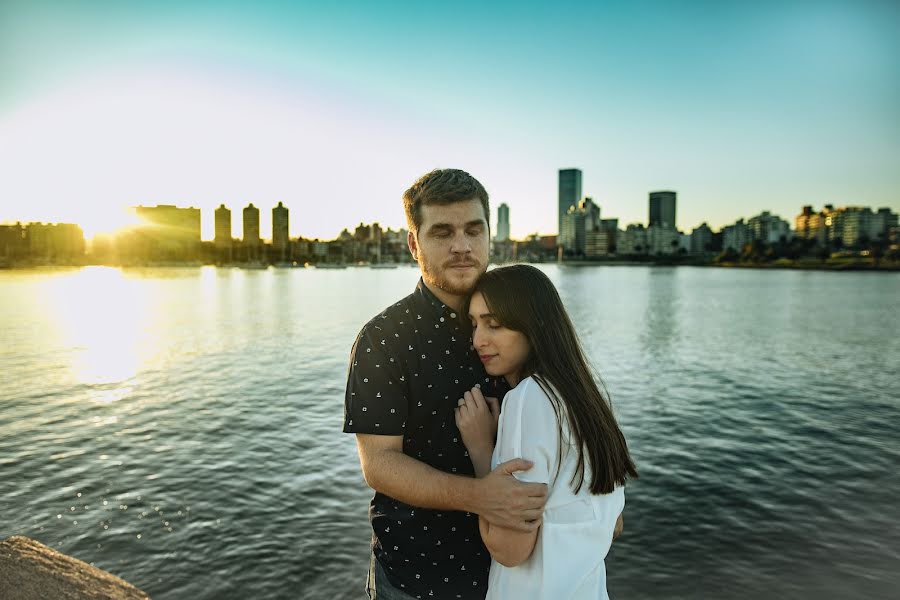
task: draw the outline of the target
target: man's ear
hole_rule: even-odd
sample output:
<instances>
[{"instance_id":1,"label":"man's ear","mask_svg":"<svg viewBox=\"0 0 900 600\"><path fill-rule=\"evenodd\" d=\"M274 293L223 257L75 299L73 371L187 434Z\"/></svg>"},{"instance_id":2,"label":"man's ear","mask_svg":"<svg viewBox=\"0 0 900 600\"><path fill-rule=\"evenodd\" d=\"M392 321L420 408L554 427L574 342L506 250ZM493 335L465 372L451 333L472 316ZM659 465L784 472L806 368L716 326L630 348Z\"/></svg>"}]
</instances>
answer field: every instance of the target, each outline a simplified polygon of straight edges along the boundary
<instances>
[{"instance_id":1,"label":"man's ear","mask_svg":"<svg viewBox=\"0 0 900 600\"><path fill-rule=\"evenodd\" d=\"M418 252L416 235L413 231L409 231L407 239L408 245L409 250L414 260L417 260L417 254Z\"/></svg>"}]
</instances>

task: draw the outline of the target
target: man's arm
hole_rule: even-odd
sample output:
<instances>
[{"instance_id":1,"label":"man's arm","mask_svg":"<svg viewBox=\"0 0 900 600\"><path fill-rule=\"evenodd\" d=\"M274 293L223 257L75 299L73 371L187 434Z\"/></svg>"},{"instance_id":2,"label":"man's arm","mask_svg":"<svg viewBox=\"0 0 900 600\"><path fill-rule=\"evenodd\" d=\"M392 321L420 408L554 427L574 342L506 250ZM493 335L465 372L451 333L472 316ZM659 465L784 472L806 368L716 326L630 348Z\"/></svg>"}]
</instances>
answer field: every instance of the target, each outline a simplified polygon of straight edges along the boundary
<instances>
[{"instance_id":1,"label":"man's arm","mask_svg":"<svg viewBox=\"0 0 900 600\"><path fill-rule=\"evenodd\" d=\"M538 529L547 495L546 484L519 482L511 473L529 469L532 464L521 459L512 460L500 465L484 477L479 479L446 473L404 454L402 450L402 436L387 436L367 434L356 434L357 442L363 474L368 485L378 491L408 504L425 508L463 511L475 513L504 528L524 532L532 532Z\"/></svg>"}]
</instances>

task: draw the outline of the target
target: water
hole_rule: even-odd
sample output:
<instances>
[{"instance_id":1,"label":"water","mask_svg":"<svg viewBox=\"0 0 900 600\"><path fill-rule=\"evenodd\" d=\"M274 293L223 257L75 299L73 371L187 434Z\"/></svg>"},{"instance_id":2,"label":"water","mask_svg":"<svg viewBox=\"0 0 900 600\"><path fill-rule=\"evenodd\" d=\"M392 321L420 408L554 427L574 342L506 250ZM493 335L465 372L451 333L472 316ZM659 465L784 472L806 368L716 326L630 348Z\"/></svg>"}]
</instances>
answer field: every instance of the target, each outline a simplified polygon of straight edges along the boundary
<instances>
[{"instance_id":1,"label":"water","mask_svg":"<svg viewBox=\"0 0 900 600\"><path fill-rule=\"evenodd\" d=\"M158 599L361 598L368 557L367 503L371 495L359 472L354 439L341 433L344 379L350 347L360 326L383 307L414 289L417 270L323 270L89 269L0 272L0 538L21 533L123 577ZM613 598L889 598L900 585L900 391L899 275L895 274L626 267L564 268L544 267L557 286L609 391L642 477L628 488L624 533L606 561Z\"/></svg>"}]
</instances>

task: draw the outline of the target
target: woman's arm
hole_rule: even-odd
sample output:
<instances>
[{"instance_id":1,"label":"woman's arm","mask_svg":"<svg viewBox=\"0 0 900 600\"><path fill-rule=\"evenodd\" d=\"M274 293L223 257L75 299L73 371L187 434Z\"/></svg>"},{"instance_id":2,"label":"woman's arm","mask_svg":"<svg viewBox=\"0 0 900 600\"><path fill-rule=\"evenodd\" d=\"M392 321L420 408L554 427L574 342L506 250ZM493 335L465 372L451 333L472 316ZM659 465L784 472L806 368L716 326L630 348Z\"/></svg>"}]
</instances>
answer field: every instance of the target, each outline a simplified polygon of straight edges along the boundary
<instances>
[{"instance_id":1,"label":"woman's arm","mask_svg":"<svg viewBox=\"0 0 900 600\"><path fill-rule=\"evenodd\" d=\"M494 436L496 432L496 423L499 418L499 408L483 399L478 389L474 389L458 402L456 420L476 472L476 477L481 477L490 471L491 459L494 449ZM532 524L537 525L533 531L521 533L492 523L483 516L479 514L479 527L482 539L494 560L508 567L514 567L526 561L534 550L541 521L540 514L536 514ZM513 411L522 410L518 405Z\"/></svg>"},{"instance_id":2,"label":"woman's arm","mask_svg":"<svg viewBox=\"0 0 900 600\"><path fill-rule=\"evenodd\" d=\"M514 567L523 563L529 558L535 547L539 528L527 533L522 533L492 524L483 517L479 515L479 527L483 541L493 559L507 567Z\"/></svg>"},{"instance_id":3,"label":"woman's arm","mask_svg":"<svg viewBox=\"0 0 900 600\"><path fill-rule=\"evenodd\" d=\"M491 470L491 460L494 448L499 418L499 402L494 398L484 398L479 388L475 387L465 393L464 398L460 399L455 414L455 420L475 471L475 477L480 478L486 476Z\"/></svg>"}]
</instances>

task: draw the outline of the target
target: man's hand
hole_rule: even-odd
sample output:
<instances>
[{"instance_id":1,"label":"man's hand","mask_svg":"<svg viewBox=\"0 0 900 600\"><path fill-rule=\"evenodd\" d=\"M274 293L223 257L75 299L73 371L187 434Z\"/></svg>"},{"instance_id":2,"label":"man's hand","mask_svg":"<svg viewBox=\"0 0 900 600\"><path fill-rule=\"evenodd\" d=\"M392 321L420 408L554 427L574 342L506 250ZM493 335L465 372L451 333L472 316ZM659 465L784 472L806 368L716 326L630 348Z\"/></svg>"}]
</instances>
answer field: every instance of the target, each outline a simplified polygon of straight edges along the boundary
<instances>
[{"instance_id":1,"label":"man's hand","mask_svg":"<svg viewBox=\"0 0 900 600\"><path fill-rule=\"evenodd\" d=\"M488 459L493 452L499 416L499 404L495 398L491 398L493 404L484 398L478 387L474 387L469 391L465 392L464 397L458 400L458 406L455 410L455 420L469 454L478 459L487 455Z\"/></svg>"},{"instance_id":2,"label":"man's hand","mask_svg":"<svg viewBox=\"0 0 900 600\"><path fill-rule=\"evenodd\" d=\"M543 509L547 499L548 489L546 484L520 482L511 474L517 471L525 471L531 468L533 463L522 459L514 459L499 465L487 475L478 481L479 491L475 512L483 517L493 525L522 532L532 532L540 527Z\"/></svg>"},{"instance_id":3,"label":"man's hand","mask_svg":"<svg viewBox=\"0 0 900 600\"><path fill-rule=\"evenodd\" d=\"M623 515L621 512L617 519L614 530L613 535L613 540L615 540L621 535L624 526Z\"/></svg>"}]
</instances>

